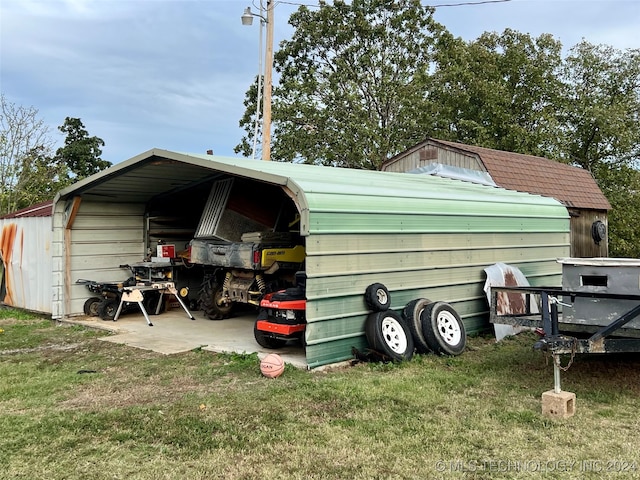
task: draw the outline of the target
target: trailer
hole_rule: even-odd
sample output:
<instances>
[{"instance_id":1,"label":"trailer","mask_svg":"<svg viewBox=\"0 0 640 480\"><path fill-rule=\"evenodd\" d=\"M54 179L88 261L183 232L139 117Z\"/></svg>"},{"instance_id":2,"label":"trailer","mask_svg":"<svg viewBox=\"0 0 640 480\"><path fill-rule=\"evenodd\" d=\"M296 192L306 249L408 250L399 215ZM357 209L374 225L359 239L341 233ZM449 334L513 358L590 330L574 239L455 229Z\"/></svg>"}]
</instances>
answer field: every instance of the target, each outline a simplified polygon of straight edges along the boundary
<instances>
[{"instance_id":1,"label":"trailer","mask_svg":"<svg viewBox=\"0 0 640 480\"><path fill-rule=\"evenodd\" d=\"M554 359L554 393L561 393L560 370L568 370L575 355L630 352L640 352L640 259L603 258L565 258L556 260L562 264L562 287L537 287L509 286L491 287L490 323L537 329L542 337L533 345L535 349L549 353ZM571 355L568 365L561 367L560 355Z\"/></svg>"}]
</instances>

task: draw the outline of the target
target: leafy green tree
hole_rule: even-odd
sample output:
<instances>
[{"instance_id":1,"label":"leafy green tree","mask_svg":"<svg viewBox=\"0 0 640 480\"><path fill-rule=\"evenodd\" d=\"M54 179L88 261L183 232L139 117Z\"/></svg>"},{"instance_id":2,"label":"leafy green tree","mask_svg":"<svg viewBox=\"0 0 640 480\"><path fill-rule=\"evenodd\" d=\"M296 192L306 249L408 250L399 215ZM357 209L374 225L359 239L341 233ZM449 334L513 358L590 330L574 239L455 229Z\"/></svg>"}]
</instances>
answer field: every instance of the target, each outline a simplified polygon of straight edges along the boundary
<instances>
[{"instance_id":1,"label":"leafy green tree","mask_svg":"<svg viewBox=\"0 0 640 480\"><path fill-rule=\"evenodd\" d=\"M240 143L234 149L235 153L241 153L248 157L255 153L256 157L260 157L258 148L253 153L253 145L254 139L259 140L262 131L261 126L261 121L262 115L258 112L262 112L262 100L260 103L260 107L256 110L256 102L258 98L258 90L259 78L257 75L255 80L245 95L245 99L243 103L246 109L245 112L239 122L239 126L245 129L247 135L242 138ZM258 141L255 146L258 147ZM258 124L256 124L257 119Z\"/></svg>"},{"instance_id":2,"label":"leafy green tree","mask_svg":"<svg viewBox=\"0 0 640 480\"><path fill-rule=\"evenodd\" d=\"M0 214L6 214L40 201L46 200L52 197L34 196L24 190L36 172L41 172L43 177L38 180L48 182L56 175L47 169L44 160L52 151L53 141L49 134L49 129L42 119L38 117L38 110L33 107L23 107L11 102L2 94L0 98Z\"/></svg>"},{"instance_id":3,"label":"leafy green tree","mask_svg":"<svg viewBox=\"0 0 640 480\"><path fill-rule=\"evenodd\" d=\"M68 167L70 175L70 182L79 180L101 171L112 165L110 161L102 160L100 157L102 153L101 147L105 145L103 140L95 136L90 137L82 122L79 118L66 117L63 125L58 127L61 132L66 134L64 146L59 148L56 153L57 158Z\"/></svg>"},{"instance_id":4,"label":"leafy green tree","mask_svg":"<svg viewBox=\"0 0 640 480\"><path fill-rule=\"evenodd\" d=\"M312 11L303 5L288 21L295 28L291 40L283 41L275 55L275 68L280 74L279 85L274 89L272 114L273 124L272 159L283 161L302 161L308 163L371 169L379 169L382 161L426 137L423 121L427 112L429 69L433 57L436 38L445 30L432 19L433 9L423 6L419 0L354 0L349 3L337 1L332 5L322 4L319 9ZM249 142L246 136L236 150L248 155ZM255 108L255 93L252 101L248 102L249 120ZM249 133L253 128L253 121L246 121L242 124Z\"/></svg>"},{"instance_id":5,"label":"leafy green tree","mask_svg":"<svg viewBox=\"0 0 640 480\"><path fill-rule=\"evenodd\" d=\"M42 147L37 147L28 152L24 158L24 165L29 167L22 169L21 174L14 189L16 200L16 209L22 208L42 202L53 199L58 191L68 185L67 167L59 162L46 150Z\"/></svg>"},{"instance_id":6,"label":"leafy green tree","mask_svg":"<svg viewBox=\"0 0 640 480\"><path fill-rule=\"evenodd\" d=\"M631 165L640 158L640 49L621 51L608 46L591 44L583 41L571 49L570 55L566 58L562 77L566 99L563 105L562 118L564 137L562 147L566 160L582 167L594 173L603 172L598 167L602 163L615 167L625 165Z\"/></svg>"},{"instance_id":7,"label":"leafy green tree","mask_svg":"<svg viewBox=\"0 0 640 480\"><path fill-rule=\"evenodd\" d=\"M640 232L637 227L640 222L640 124L640 49L621 51L608 46L591 44L584 41L572 48L565 62L562 78L566 97L561 110L563 138L560 147L565 161L589 170L612 205L609 215L609 244L611 256L640 258Z\"/></svg>"},{"instance_id":8,"label":"leafy green tree","mask_svg":"<svg viewBox=\"0 0 640 480\"><path fill-rule=\"evenodd\" d=\"M637 226L640 222L640 171L628 165L609 165L599 164L595 169L594 173L603 192L613 207L608 216L609 230L609 255L613 257L623 257L640 258L640 230Z\"/></svg>"},{"instance_id":9,"label":"leafy green tree","mask_svg":"<svg viewBox=\"0 0 640 480\"><path fill-rule=\"evenodd\" d=\"M433 77L431 95L435 108L433 117L436 124L432 135L439 138L508 151L545 156L556 155L559 126L557 115L557 106L561 99L562 85L558 76L562 65L561 44L550 35L545 34L535 38L507 28L502 34L484 33L476 41L467 42L447 34L441 38L438 45L436 67Z\"/></svg>"}]
</instances>

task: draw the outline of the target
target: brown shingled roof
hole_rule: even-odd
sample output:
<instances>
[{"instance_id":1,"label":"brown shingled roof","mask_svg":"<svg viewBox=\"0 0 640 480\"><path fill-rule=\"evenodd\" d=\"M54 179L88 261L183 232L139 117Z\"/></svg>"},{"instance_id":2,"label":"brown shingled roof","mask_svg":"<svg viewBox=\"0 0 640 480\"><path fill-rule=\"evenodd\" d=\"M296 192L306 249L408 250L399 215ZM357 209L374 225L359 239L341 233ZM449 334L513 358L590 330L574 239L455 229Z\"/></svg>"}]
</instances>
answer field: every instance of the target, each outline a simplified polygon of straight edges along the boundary
<instances>
[{"instance_id":1,"label":"brown shingled roof","mask_svg":"<svg viewBox=\"0 0 640 480\"><path fill-rule=\"evenodd\" d=\"M611 206L591 175L587 170L540 157L497 150L434 139L428 139L432 143L441 145L461 151L477 154L480 158L486 169L498 186L508 189L531 193L554 198L568 207L601 210L610 210Z\"/></svg>"}]
</instances>

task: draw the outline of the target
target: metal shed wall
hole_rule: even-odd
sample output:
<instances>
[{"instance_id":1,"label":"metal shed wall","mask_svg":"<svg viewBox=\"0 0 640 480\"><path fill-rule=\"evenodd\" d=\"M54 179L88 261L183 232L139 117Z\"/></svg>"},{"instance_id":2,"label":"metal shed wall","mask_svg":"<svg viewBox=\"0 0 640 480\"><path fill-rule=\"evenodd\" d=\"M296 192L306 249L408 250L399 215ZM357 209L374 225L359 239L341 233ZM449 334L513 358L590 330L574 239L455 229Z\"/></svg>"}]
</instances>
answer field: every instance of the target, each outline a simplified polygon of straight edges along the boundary
<instances>
[{"instance_id":1,"label":"metal shed wall","mask_svg":"<svg viewBox=\"0 0 640 480\"><path fill-rule=\"evenodd\" d=\"M10 218L0 220L0 252L4 269L4 285L6 292L4 303L11 306L49 314L52 310L51 290L52 286L52 265L51 250L53 233L52 228L52 218L49 216L39 217Z\"/></svg>"},{"instance_id":2,"label":"metal shed wall","mask_svg":"<svg viewBox=\"0 0 640 480\"><path fill-rule=\"evenodd\" d=\"M85 279L101 281L122 281L130 276L130 272L117 266L140 261L144 256L144 204L135 204L81 201L72 219L68 218L72 200L58 204L54 213L54 226L55 234L53 254L53 318L60 318L66 315L82 314L84 302L90 295L85 286L74 283L79 279Z\"/></svg>"},{"instance_id":3,"label":"metal shed wall","mask_svg":"<svg viewBox=\"0 0 640 480\"><path fill-rule=\"evenodd\" d=\"M560 285L561 269L555 259L569 251L569 217L566 209L553 199L453 180L421 175L350 171L329 183L316 175L316 179L295 177L306 197L309 209L309 234L306 241L307 305L306 357L310 367L351 358L352 347L365 348L364 327L367 313L362 294L370 283L381 282L390 289L393 309L400 310L412 299L422 297L450 302L461 315L470 333L487 326L488 306L482 289L485 279L484 268L499 261L518 266L534 285Z\"/></svg>"}]
</instances>

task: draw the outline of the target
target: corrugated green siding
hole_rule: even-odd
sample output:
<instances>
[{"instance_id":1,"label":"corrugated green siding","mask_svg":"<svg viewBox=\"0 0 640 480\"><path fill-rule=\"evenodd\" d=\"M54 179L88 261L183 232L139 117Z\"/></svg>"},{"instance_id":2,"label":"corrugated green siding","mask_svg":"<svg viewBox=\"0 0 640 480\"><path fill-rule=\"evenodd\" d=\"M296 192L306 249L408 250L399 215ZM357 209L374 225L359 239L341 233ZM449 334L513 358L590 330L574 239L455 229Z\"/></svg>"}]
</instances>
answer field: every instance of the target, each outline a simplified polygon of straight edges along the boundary
<instances>
[{"instance_id":1,"label":"corrugated green siding","mask_svg":"<svg viewBox=\"0 0 640 480\"><path fill-rule=\"evenodd\" d=\"M332 186L329 192L323 192L319 180L301 184L309 209L309 235L306 239L307 257L307 361L310 367L352 358L352 348L365 348L364 324L368 314L363 295L368 284L382 282L390 289L393 309L401 310L410 300L421 297L450 302L462 317L470 334L487 327L488 305L482 288L485 280L484 269L498 261L518 266L534 285L560 285L561 269L555 259L569 253L569 217L565 208L551 199L435 177L407 175L386 182L382 178L376 187L359 185L354 188Z\"/></svg>"}]
</instances>

